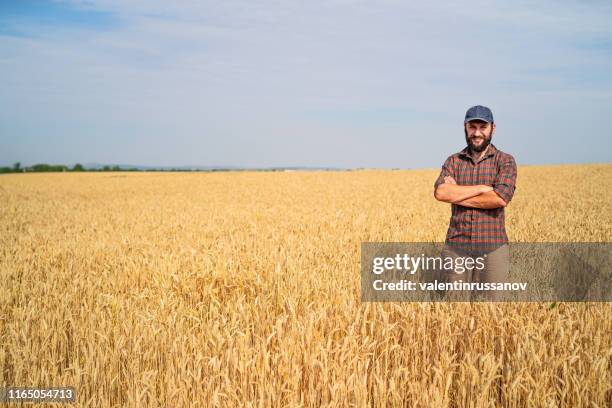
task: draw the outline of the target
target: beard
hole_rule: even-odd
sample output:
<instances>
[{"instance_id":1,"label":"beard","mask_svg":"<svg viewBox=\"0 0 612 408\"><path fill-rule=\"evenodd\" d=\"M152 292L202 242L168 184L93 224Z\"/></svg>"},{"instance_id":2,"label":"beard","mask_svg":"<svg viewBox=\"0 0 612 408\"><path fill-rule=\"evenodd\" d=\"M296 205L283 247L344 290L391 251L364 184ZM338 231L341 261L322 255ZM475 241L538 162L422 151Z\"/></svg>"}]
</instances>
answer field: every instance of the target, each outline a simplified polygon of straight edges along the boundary
<instances>
[{"instance_id":1,"label":"beard","mask_svg":"<svg viewBox=\"0 0 612 408\"><path fill-rule=\"evenodd\" d=\"M491 142L492 136L492 131L491 129L488 136L484 136L482 142L478 145L474 144L472 139L468 136L467 131L464 127L464 131L466 142L472 152L480 153L480 152L484 151Z\"/></svg>"}]
</instances>

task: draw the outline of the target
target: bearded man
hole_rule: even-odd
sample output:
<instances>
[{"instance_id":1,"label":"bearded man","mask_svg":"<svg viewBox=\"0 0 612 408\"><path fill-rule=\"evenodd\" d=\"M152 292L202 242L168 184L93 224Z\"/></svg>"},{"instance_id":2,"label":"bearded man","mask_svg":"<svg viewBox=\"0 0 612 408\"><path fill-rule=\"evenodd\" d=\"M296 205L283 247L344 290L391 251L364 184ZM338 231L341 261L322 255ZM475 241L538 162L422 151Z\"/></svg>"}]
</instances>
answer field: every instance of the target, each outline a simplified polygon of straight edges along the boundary
<instances>
[{"instance_id":1,"label":"bearded man","mask_svg":"<svg viewBox=\"0 0 612 408\"><path fill-rule=\"evenodd\" d=\"M445 271L446 281L479 282L507 282L509 271L509 256L508 239L505 227L505 208L514 196L517 174L517 168L513 156L496 148L491 142L496 127L491 110L487 107L478 105L467 110L464 122L464 132L467 145L463 150L448 157L444 163L440 174L434 185L434 196L437 200L451 204L451 216L445 242L443 256L483 256L485 260L485 268L481 270L471 270L466 274L453 271ZM495 301L500 298L500 293L475 293Z\"/></svg>"}]
</instances>

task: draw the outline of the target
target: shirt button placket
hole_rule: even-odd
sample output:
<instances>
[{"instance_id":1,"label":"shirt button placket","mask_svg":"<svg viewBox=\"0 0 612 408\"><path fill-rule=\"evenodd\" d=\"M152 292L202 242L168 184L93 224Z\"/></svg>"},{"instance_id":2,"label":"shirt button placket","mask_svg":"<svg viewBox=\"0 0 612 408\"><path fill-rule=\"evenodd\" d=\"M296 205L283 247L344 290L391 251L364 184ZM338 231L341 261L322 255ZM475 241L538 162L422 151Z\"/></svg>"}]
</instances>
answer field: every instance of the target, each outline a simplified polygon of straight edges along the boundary
<instances>
[{"instance_id":1,"label":"shirt button placket","mask_svg":"<svg viewBox=\"0 0 612 408\"><path fill-rule=\"evenodd\" d=\"M470 215L470 226L471 230L470 233L470 239L474 241L475 237L474 230L475 232L474 222L476 209L475 208L471 208ZM478 185L477 172L477 162L474 162L473 164L472 181L474 185Z\"/></svg>"}]
</instances>

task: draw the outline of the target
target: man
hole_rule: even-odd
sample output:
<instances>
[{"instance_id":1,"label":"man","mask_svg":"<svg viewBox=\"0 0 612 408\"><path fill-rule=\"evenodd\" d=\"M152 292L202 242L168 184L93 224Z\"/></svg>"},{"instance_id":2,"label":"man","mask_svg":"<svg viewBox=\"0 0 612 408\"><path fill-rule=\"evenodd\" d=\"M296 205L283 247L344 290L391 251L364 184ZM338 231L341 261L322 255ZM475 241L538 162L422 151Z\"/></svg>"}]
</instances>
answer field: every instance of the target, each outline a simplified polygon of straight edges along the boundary
<instances>
[{"instance_id":1,"label":"man","mask_svg":"<svg viewBox=\"0 0 612 408\"><path fill-rule=\"evenodd\" d=\"M439 176L434 185L434 195L437 200L452 204L452 213L446 238L443 256L483 256L485 260L485 268L480 270L473 269L467 274L445 271L447 281L503 282L507 281L509 266L508 239L505 228L505 208L512 199L515 189L517 170L514 158L509 154L503 152L490 143L496 128L491 110L486 107L478 105L469 109L465 115L464 130L467 147L446 159ZM486 293L489 299L499 299L501 293Z\"/></svg>"}]
</instances>

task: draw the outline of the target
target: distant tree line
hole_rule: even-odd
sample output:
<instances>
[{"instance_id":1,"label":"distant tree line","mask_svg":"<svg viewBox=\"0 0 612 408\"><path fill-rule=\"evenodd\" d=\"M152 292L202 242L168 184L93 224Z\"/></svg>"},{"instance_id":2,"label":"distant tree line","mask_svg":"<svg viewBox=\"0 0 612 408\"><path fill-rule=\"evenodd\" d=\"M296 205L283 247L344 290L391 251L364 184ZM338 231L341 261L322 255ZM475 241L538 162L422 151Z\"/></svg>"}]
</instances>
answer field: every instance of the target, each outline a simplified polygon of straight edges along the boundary
<instances>
[{"instance_id":1,"label":"distant tree line","mask_svg":"<svg viewBox=\"0 0 612 408\"><path fill-rule=\"evenodd\" d=\"M61 164L57 165L42 163L31 165L32 166L23 167L20 162L15 162L12 167L0 167L0 174L5 173L20 173L43 172L113 172L120 171L124 172L128 171L159 172L210 172L233 171L261 171L270 172L296 170L309 170L304 168L285 167L261 168L214 168L200 169L178 168L123 168L117 165L107 165L97 168L85 168L82 164L78 163L71 167ZM339 170L330 168L314 169L315 170Z\"/></svg>"},{"instance_id":2,"label":"distant tree line","mask_svg":"<svg viewBox=\"0 0 612 408\"><path fill-rule=\"evenodd\" d=\"M15 162L12 167L0 167L0 173L18 173L41 172L82 172L89 171L87 172L105 171L140 171L136 168L122 168L116 165L111 167L107 165L100 168L93 168L87 169L82 164L78 163L71 167L64 165L57 165L42 163L31 165L32 166L23 167L20 162Z\"/></svg>"}]
</instances>

